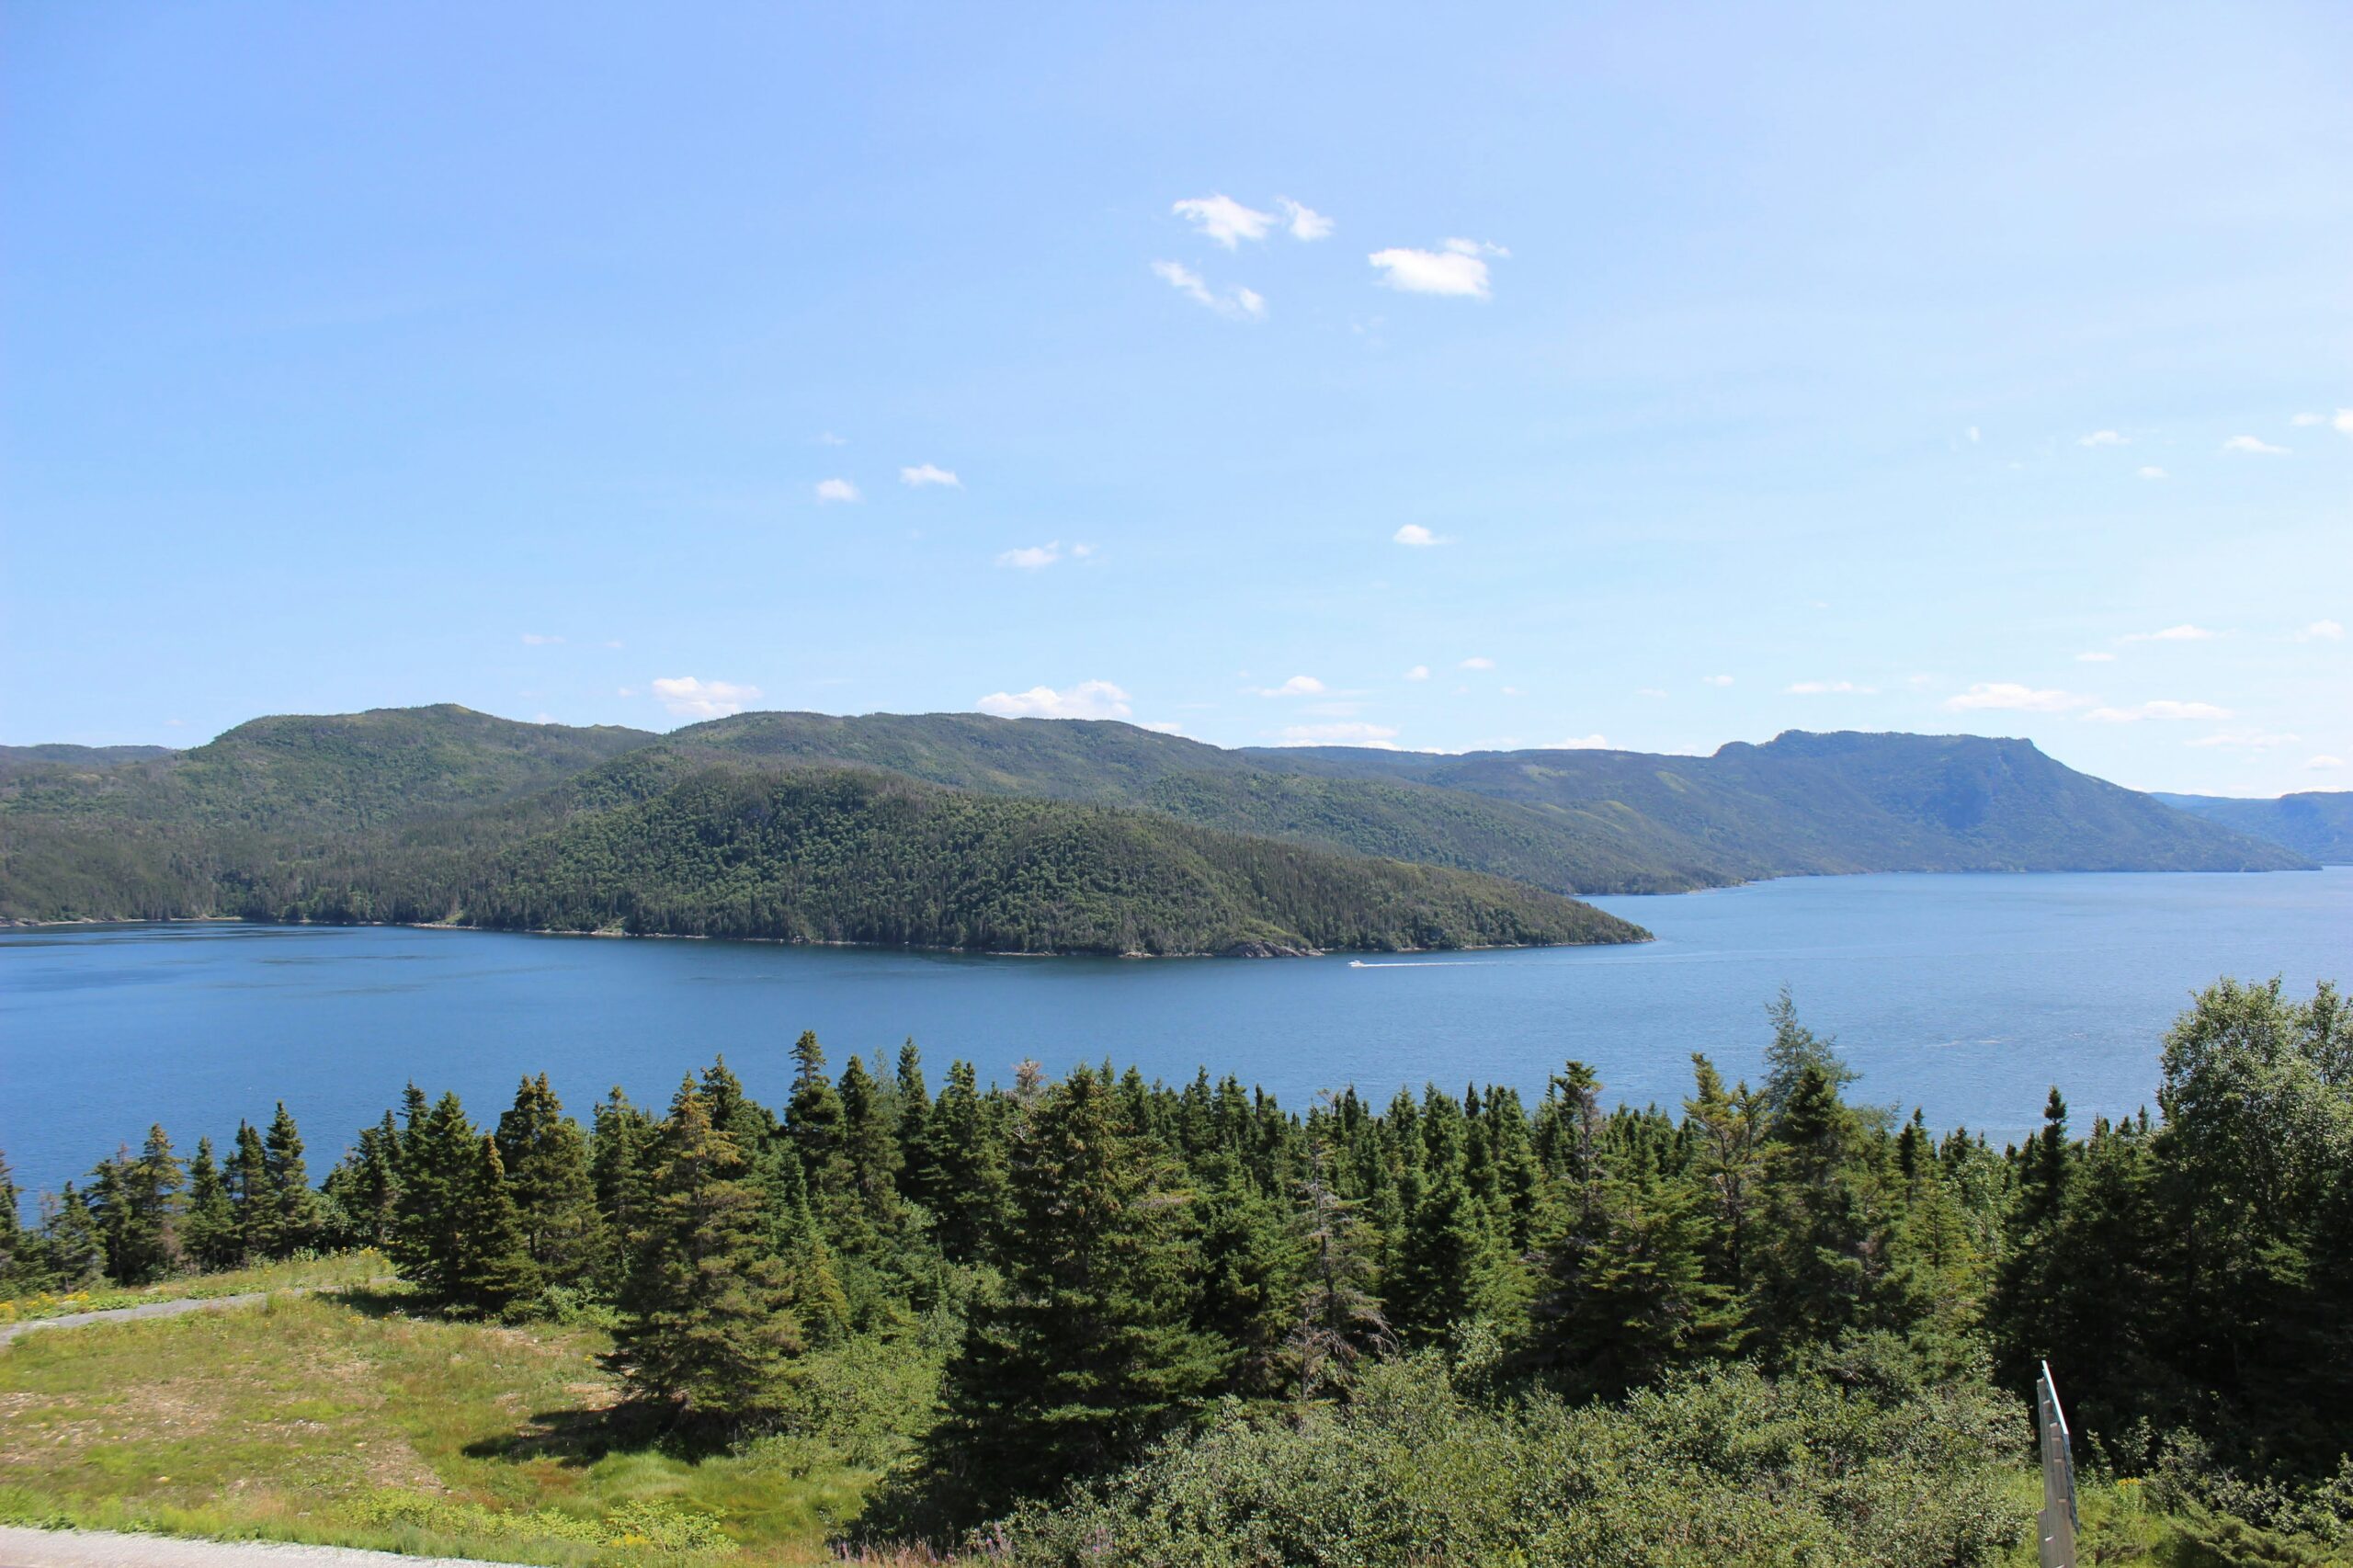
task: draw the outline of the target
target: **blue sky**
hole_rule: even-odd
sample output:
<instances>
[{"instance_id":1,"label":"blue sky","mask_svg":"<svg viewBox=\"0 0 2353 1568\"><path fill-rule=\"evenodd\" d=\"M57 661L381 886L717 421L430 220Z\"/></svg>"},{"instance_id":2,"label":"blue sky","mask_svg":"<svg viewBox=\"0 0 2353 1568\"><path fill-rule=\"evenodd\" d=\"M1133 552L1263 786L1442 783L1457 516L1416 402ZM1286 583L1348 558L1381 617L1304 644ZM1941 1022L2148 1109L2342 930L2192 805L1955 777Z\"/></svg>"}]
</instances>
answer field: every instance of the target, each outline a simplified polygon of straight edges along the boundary
<instances>
[{"instance_id":1,"label":"blue sky","mask_svg":"<svg viewBox=\"0 0 2353 1568\"><path fill-rule=\"evenodd\" d=\"M2263 794L2353 782L2353 12L2341 6L1835 7L1500 6L59 6L0 9L0 740L194 743L252 715L451 700L514 717L665 728L732 708L1060 712L1131 718L1226 744L1335 739L1438 749L1577 743L1694 752L1798 726L2027 734L2070 764L2137 786Z\"/></svg>"}]
</instances>

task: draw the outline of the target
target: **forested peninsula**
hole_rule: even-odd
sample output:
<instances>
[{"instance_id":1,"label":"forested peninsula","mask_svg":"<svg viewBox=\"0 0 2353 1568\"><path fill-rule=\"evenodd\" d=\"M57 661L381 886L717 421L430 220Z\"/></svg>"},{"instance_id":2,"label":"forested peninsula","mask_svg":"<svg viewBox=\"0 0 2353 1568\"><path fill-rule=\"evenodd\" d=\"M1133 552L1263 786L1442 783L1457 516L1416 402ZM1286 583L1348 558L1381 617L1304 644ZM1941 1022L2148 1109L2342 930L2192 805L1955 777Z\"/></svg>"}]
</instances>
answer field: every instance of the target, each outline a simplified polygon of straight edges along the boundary
<instances>
[{"instance_id":1,"label":"forested peninsula","mask_svg":"<svg viewBox=\"0 0 2353 1568\"><path fill-rule=\"evenodd\" d=\"M1696 758L1590 750L1454 756L1337 748L1229 751L1120 723L936 716L745 713L670 733L523 723L447 706L252 721L198 748L0 746L0 921L213 918L456 923L511 928L889 943L1028 952L1251 953L1636 940L1641 931L1574 901L1580 893L1682 891L1772 876L1886 870L2259 870L2309 866L2299 851L2067 769L2021 740L1800 733Z\"/></svg>"},{"instance_id":2,"label":"forested peninsula","mask_svg":"<svg viewBox=\"0 0 2353 1568\"><path fill-rule=\"evenodd\" d=\"M785 1103L757 1104L720 1053L656 1107L611 1092L582 1125L537 1076L493 1116L415 1085L313 1183L302 1134L285 1107L182 1150L163 1125L43 1202L28 1227L0 1166L1 1318L76 1308L116 1288L268 1288L324 1251L348 1258L333 1294L199 1325L32 1333L0 1356L0 1514L615 1563L642 1550L799 1562L831 1546L882 1562L1238 1564L1965 1568L2032 1559L2032 1374L2047 1361L2067 1395L2084 1495L2083 1562L2226 1568L2344 1563L2353 1528L2353 1017L2336 992L2218 983L2167 1032L2154 1112L2079 1127L2054 1086L2040 1135L2011 1148L1883 1107L1784 998L1771 1012L1762 1081L1731 1083L1702 1055L1680 1107L1606 1108L1604 1085L1572 1060L1531 1103L1509 1086L1429 1087L1378 1106L1344 1088L1302 1114L1228 1076L1168 1086L1107 1064L988 1085L962 1061L935 1085L915 1044L833 1067L813 1034L798 1039ZM170 1365L173 1420L261 1375L271 1402L223 1452L134 1426L142 1394L91 1379L121 1347L145 1381ZM337 1392L354 1366L392 1381L405 1426L368 1449L369 1396ZM725 1040L738 1060L782 1042Z\"/></svg>"}]
</instances>

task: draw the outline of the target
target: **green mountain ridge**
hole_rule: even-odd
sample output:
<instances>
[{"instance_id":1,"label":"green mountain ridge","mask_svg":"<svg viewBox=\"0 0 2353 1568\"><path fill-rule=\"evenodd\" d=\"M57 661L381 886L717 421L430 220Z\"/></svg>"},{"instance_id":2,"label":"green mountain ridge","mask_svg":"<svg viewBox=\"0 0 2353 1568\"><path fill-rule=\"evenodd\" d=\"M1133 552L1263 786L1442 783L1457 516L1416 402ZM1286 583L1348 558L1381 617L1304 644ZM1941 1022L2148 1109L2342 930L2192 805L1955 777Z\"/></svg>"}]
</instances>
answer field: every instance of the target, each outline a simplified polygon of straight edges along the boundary
<instances>
[{"instance_id":1,"label":"green mountain ridge","mask_svg":"<svg viewBox=\"0 0 2353 1568\"><path fill-rule=\"evenodd\" d=\"M2299 855L2325 864L2353 864L2353 791L2305 791L2271 798L2241 798L2159 793L2153 797L2175 808L2243 834L2275 843Z\"/></svg>"},{"instance_id":2,"label":"green mountain ridge","mask_svg":"<svg viewBox=\"0 0 2353 1568\"><path fill-rule=\"evenodd\" d=\"M2300 853L2068 769L2022 740L1796 732L1700 757L1584 750L1438 755L1336 748L1228 750L1120 723L939 715L745 713L670 733L529 724L448 706L255 720L193 749L17 747L0 752L0 917L15 921L240 915L303 918L449 919L538 928L655 930L1044 950L1149 951L1590 939L1574 893L1680 891L1781 875L1891 870L2277 869L2308 865ZM917 844L938 863L915 879L903 854Z\"/></svg>"}]
</instances>

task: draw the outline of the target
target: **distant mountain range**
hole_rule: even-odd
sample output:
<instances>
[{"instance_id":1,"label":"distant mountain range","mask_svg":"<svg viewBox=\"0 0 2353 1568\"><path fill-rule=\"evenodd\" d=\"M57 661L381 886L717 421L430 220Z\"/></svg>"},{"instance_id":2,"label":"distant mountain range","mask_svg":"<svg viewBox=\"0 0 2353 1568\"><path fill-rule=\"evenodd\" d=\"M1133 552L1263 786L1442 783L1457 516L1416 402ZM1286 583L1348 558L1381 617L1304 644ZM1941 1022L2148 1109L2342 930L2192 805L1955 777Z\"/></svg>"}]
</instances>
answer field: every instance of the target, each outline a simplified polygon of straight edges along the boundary
<instances>
[{"instance_id":1,"label":"distant mountain range","mask_svg":"<svg viewBox=\"0 0 2353 1568\"><path fill-rule=\"evenodd\" d=\"M642 931L1049 951L1188 953L1640 939L1641 931L1574 901L1577 893L1680 891L1774 876L1890 870L2256 870L2309 867L2308 851L2067 769L2022 740L1796 732L1698 757L1581 750L1438 755L1349 748L1228 750L1113 722L930 716L747 713L669 733L529 724L446 707L256 720L195 749L0 747L0 919L23 920L206 916L460 922L515 928Z\"/></svg>"},{"instance_id":2,"label":"distant mountain range","mask_svg":"<svg viewBox=\"0 0 2353 1568\"><path fill-rule=\"evenodd\" d=\"M2278 844L2313 860L2326 864L2353 864L2353 791L2312 791L2270 798L2241 798L2159 793L2153 797L2169 805L2246 835Z\"/></svg>"}]
</instances>

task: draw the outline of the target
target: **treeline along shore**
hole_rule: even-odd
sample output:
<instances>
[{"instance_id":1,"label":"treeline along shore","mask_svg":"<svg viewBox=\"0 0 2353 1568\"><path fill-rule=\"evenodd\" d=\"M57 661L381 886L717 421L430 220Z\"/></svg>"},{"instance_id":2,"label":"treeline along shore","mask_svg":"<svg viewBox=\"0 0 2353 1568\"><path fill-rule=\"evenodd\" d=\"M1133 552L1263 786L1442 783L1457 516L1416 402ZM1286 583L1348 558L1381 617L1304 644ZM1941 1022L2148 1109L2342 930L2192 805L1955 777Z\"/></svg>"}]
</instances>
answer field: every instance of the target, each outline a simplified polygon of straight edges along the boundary
<instances>
[{"instance_id":1,"label":"treeline along shore","mask_svg":"<svg viewBox=\"0 0 2353 1568\"><path fill-rule=\"evenodd\" d=\"M1781 999L1759 1083L1730 1083L1702 1056L1681 1106L1604 1108L1604 1085L1572 1061L1532 1104L1509 1087L1428 1088L1377 1107L1345 1090L1302 1112L1224 1078L1173 1086L1106 1066L985 1087L961 1061L935 1087L915 1048L832 1068L814 1036L801 1036L788 1102L760 1106L718 1058L656 1108L611 1093L582 1125L536 1076L492 1120L415 1086L313 1185L302 1135L286 1110L182 1154L161 1126L19 1220L14 1187L0 1188L0 1288L20 1298L344 1248L381 1248L424 1309L460 1319L602 1321L628 1398L598 1421L714 1452L776 1428L814 1369L855 1358L901 1442L847 1537L998 1543L1022 1562L1785 1562L1981 1563L2016 1541L2031 1371L2047 1359L2067 1397L2086 1475L2143 1480L2218 1543L2331 1562L2353 1519L2353 1021L2337 992L2222 982L2201 994L2165 1036L2154 1113L2076 1127L2054 1087L2040 1134L2015 1147L1857 1101L1851 1072Z\"/></svg>"}]
</instances>

